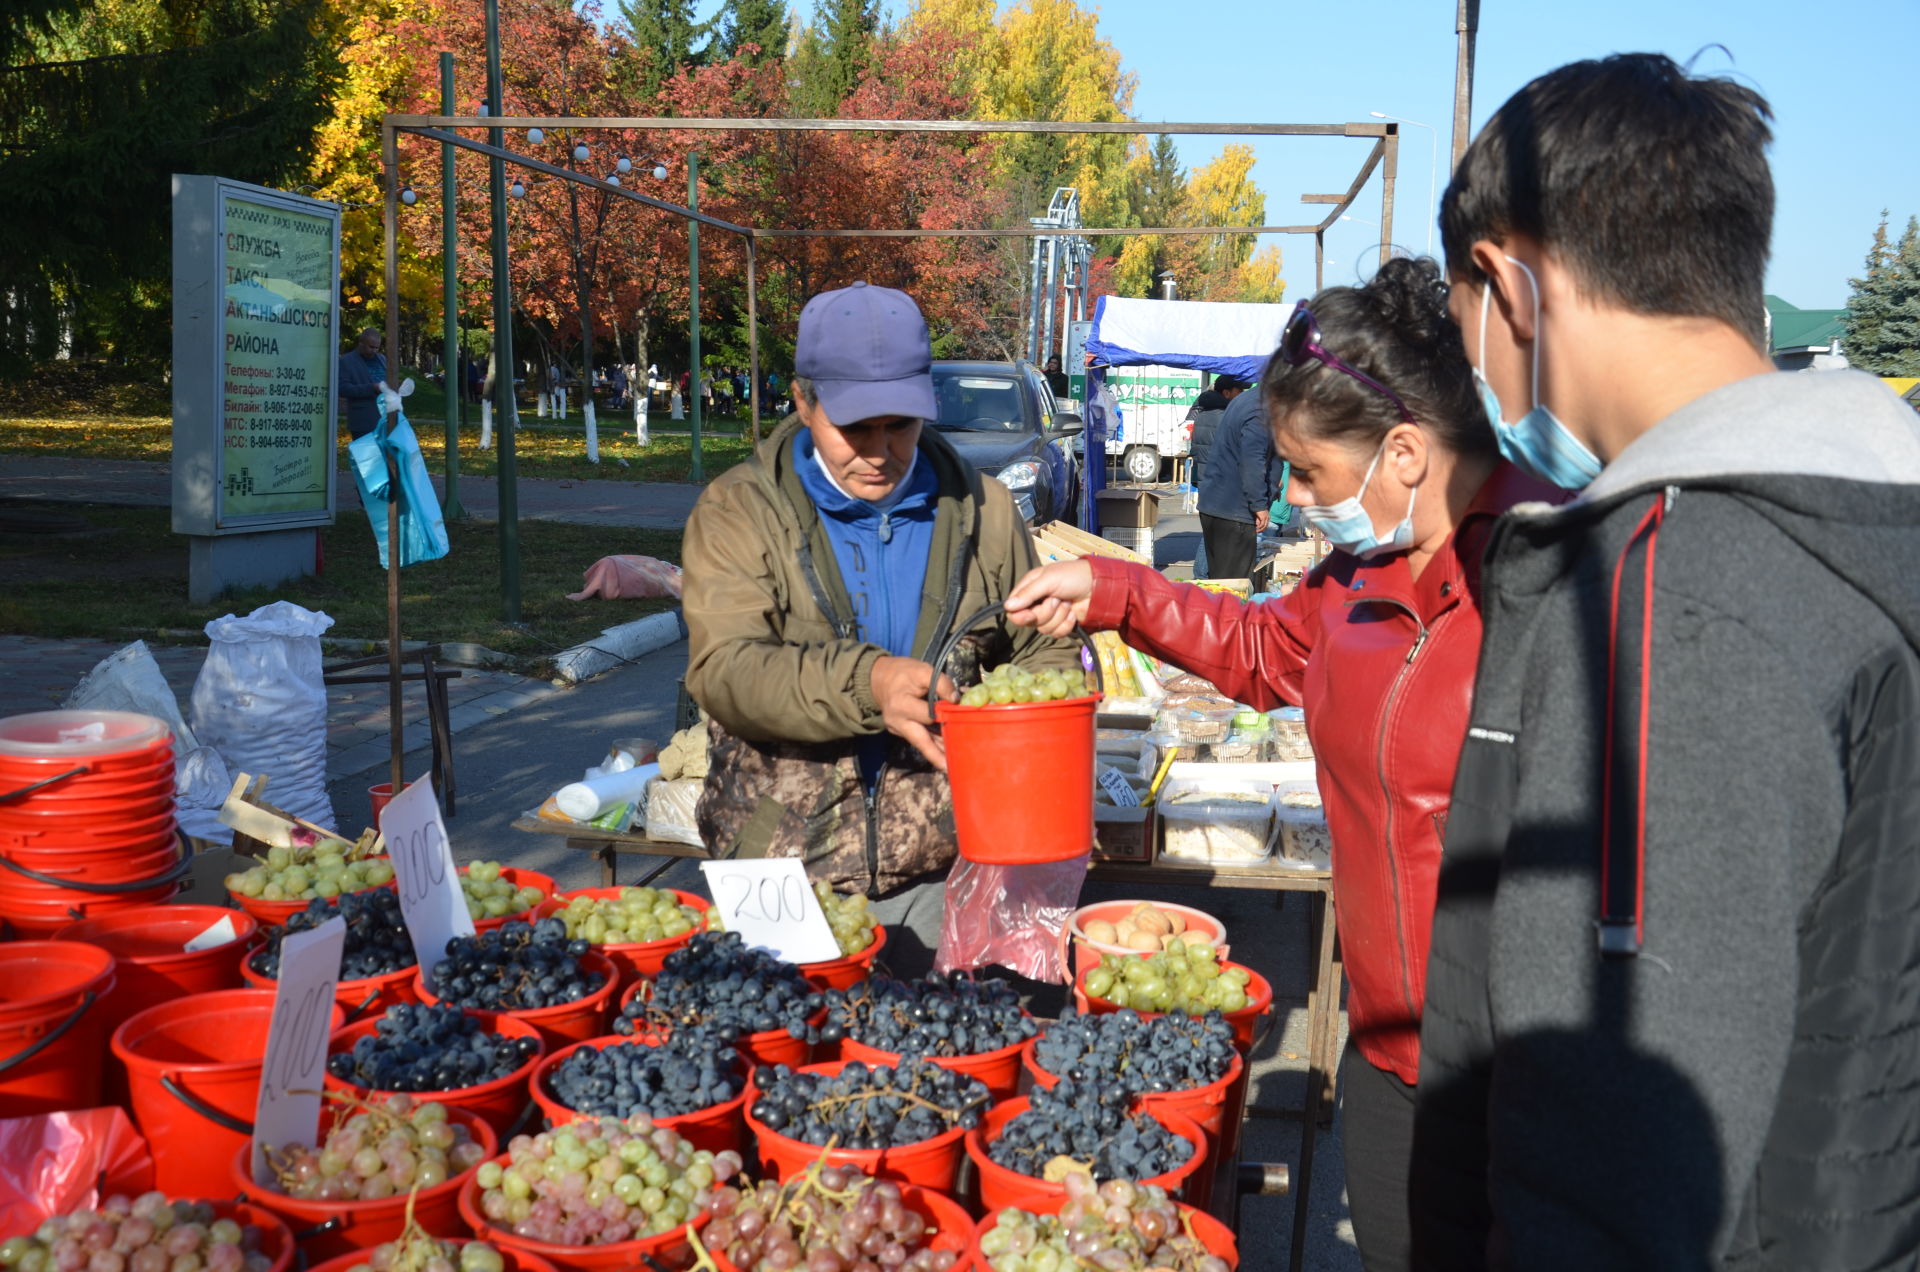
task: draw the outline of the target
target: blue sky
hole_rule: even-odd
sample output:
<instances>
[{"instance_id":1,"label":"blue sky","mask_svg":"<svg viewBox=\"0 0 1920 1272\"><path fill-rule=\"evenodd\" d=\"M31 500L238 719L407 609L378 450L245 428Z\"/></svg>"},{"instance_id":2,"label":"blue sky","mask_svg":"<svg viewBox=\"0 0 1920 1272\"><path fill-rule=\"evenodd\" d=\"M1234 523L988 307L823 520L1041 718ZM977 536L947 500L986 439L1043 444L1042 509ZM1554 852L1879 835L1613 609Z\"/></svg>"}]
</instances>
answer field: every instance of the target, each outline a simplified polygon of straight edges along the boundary
<instances>
[{"instance_id":1,"label":"blue sky","mask_svg":"<svg viewBox=\"0 0 1920 1272\"><path fill-rule=\"evenodd\" d=\"M1707 45L1725 45L1702 55L1701 69L1742 76L1770 98L1776 115L1773 157L1778 203L1768 290L1806 309L1844 305L1883 206L1891 210L1895 231L1920 208L1920 160L1914 145L1920 107L1911 53L1920 30L1920 0L1845 0L1823 6L1779 0L1483 0L1474 99L1475 127L1528 79L1563 62L1619 51L1660 50L1684 62ZM1455 0L1337 0L1333 3L1215 0L1188 8L1158 0L1111 0L1098 6L1102 31L1138 78L1133 115L1142 121L1336 123L1369 121L1373 110L1434 126L1445 183L1453 100ZM1258 139L1254 174L1268 196L1267 223L1295 224L1318 218L1298 195L1346 189L1369 143L1340 138ZM1431 134L1409 126L1401 155L1393 240L1415 251L1425 251L1430 224ZM1380 182L1376 174L1346 222L1327 232L1327 283L1354 281L1377 259ZM1280 236L1289 297L1313 290L1313 250L1309 236ZM1224 141L1186 138L1180 146L1184 163L1204 163ZM889 0L890 15L904 11L906 0Z\"/></svg>"}]
</instances>

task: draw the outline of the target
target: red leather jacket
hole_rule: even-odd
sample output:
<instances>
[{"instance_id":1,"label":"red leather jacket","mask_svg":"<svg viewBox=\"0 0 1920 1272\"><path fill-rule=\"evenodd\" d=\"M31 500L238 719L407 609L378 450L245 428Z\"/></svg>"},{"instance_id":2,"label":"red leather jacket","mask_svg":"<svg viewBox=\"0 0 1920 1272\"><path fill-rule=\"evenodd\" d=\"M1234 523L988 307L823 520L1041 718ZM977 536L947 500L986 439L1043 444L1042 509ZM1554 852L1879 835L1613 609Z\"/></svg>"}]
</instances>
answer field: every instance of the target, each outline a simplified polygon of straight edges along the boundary
<instances>
[{"instance_id":1,"label":"red leather jacket","mask_svg":"<svg viewBox=\"0 0 1920 1272\"><path fill-rule=\"evenodd\" d=\"M1558 502L1567 496L1502 461L1484 483L1455 533L1415 581L1401 553L1368 562L1337 551L1283 598L1253 606L1167 579L1148 567L1094 556L1088 629L1116 629L1130 645L1208 678L1226 694L1263 710L1288 703L1305 708L1333 845L1333 894L1347 977L1350 1037L1368 1061L1411 1084L1417 1081L1421 1008L1444 827L1459 754L1467 727L1483 627L1477 603L1480 558L1495 517L1521 502Z\"/></svg>"}]
</instances>

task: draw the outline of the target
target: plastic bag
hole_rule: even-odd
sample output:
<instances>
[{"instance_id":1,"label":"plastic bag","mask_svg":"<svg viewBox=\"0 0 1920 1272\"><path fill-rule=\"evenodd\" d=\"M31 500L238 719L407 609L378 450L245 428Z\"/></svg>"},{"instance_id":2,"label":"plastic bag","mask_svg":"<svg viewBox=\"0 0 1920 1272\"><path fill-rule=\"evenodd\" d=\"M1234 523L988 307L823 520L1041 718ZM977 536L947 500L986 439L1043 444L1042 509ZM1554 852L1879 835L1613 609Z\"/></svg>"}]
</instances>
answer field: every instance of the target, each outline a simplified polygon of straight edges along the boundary
<instances>
[{"instance_id":1,"label":"plastic bag","mask_svg":"<svg viewBox=\"0 0 1920 1272\"><path fill-rule=\"evenodd\" d=\"M154 1157L124 1111L113 1106L0 1120L0 1234L30 1233L48 1218L95 1207L112 1195L137 1196L153 1188Z\"/></svg>"},{"instance_id":2,"label":"plastic bag","mask_svg":"<svg viewBox=\"0 0 1920 1272\"><path fill-rule=\"evenodd\" d=\"M647 556L619 555L602 558L582 574L586 583L582 591L567 595L570 600L581 601L597 596L607 599L681 598L682 592L682 573L680 567Z\"/></svg>"},{"instance_id":3,"label":"plastic bag","mask_svg":"<svg viewBox=\"0 0 1920 1272\"><path fill-rule=\"evenodd\" d=\"M1068 980L1062 933L1077 904L1089 863L1089 854L1063 861L1017 865L982 864L959 857L947 880L940 943L935 966L941 972L998 964L1032 980L1063 984Z\"/></svg>"},{"instance_id":4,"label":"plastic bag","mask_svg":"<svg viewBox=\"0 0 1920 1272\"><path fill-rule=\"evenodd\" d=\"M389 483L385 454L389 448L394 452L399 479L399 562L402 567L447 556L449 545L439 499L433 488L417 440L402 410L389 415L384 412L377 427L348 444L362 504L372 525L379 558L384 567L388 560L386 503Z\"/></svg>"},{"instance_id":5,"label":"plastic bag","mask_svg":"<svg viewBox=\"0 0 1920 1272\"><path fill-rule=\"evenodd\" d=\"M650 838L687 844L696 847L704 846L697 824L697 807L704 785L704 779L684 778L670 780L662 778L652 781L647 790L644 818L647 833Z\"/></svg>"},{"instance_id":6,"label":"plastic bag","mask_svg":"<svg viewBox=\"0 0 1920 1272\"><path fill-rule=\"evenodd\" d=\"M201 742L216 749L232 771L271 777L268 797L278 808L330 830L337 828L327 791L327 709L319 636L334 624L329 616L283 601L263 606L244 618L228 615L205 625L212 645L190 697L191 725Z\"/></svg>"}]
</instances>

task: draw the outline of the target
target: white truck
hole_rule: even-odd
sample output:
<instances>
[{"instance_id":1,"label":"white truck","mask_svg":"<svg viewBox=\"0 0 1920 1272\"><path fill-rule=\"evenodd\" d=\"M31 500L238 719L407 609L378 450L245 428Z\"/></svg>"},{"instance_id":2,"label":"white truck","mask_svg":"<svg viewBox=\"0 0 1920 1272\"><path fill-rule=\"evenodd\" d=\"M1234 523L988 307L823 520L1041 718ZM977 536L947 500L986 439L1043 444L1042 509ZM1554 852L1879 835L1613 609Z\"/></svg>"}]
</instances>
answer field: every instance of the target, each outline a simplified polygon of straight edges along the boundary
<instances>
[{"instance_id":1,"label":"white truck","mask_svg":"<svg viewBox=\"0 0 1920 1272\"><path fill-rule=\"evenodd\" d=\"M1121 457L1121 466L1130 480L1140 485L1159 481L1166 462L1189 454L1190 438L1188 412L1209 381L1204 372L1156 365L1113 367L1107 371L1106 382L1118 406L1120 426L1107 440L1107 455Z\"/></svg>"}]
</instances>

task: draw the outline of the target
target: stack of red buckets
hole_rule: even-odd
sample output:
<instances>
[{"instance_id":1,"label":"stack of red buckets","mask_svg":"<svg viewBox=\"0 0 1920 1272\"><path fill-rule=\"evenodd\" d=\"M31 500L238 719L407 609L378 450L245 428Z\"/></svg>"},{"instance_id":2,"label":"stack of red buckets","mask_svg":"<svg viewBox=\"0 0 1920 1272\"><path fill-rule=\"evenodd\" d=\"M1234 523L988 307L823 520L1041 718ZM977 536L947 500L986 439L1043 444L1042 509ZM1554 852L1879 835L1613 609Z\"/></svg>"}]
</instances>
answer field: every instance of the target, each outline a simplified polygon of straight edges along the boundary
<instances>
[{"instance_id":1,"label":"stack of red buckets","mask_svg":"<svg viewBox=\"0 0 1920 1272\"><path fill-rule=\"evenodd\" d=\"M61 709L0 719L0 915L21 938L45 937L77 919L164 902L177 893L184 864L178 851L174 810L174 760L169 729L156 718L129 712Z\"/></svg>"}]
</instances>

